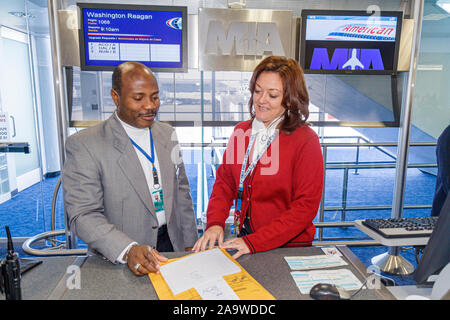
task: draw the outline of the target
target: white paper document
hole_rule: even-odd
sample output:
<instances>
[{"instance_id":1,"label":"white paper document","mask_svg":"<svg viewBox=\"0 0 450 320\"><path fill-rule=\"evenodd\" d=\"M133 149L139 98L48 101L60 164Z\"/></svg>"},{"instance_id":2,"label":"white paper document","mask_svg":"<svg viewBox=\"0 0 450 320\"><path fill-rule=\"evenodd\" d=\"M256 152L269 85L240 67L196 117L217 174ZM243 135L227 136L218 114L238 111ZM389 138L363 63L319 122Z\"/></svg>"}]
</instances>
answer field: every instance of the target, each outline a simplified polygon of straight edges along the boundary
<instances>
[{"instance_id":1,"label":"white paper document","mask_svg":"<svg viewBox=\"0 0 450 320\"><path fill-rule=\"evenodd\" d=\"M194 287L199 294L203 300L239 300L239 298L233 290L223 278L221 277L208 282L203 283Z\"/></svg>"},{"instance_id":2,"label":"white paper document","mask_svg":"<svg viewBox=\"0 0 450 320\"><path fill-rule=\"evenodd\" d=\"M215 248L207 251L196 253L181 259L162 266L160 269L161 274L174 295L176 295L189 289L194 288L215 280L224 276L236 273L241 272L241 268L234 263L219 249Z\"/></svg>"},{"instance_id":3,"label":"white paper document","mask_svg":"<svg viewBox=\"0 0 450 320\"><path fill-rule=\"evenodd\" d=\"M284 257L286 261L292 270L305 270L314 269L335 267L339 266L348 265L340 256L336 255L315 255L313 256L288 256Z\"/></svg>"},{"instance_id":4,"label":"white paper document","mask_svg":"<svg viewBox=\"0 0 450 320\"><path fill-rule=\"evenodd\" d=\"M290 272L297 286L302 294L308 294L311 288L316 284L320 283L324 283L333 284L342 288L346 290L357 290L363 285L350 270L346 269L338 269L336 270L325 270L303 271L298 271Z\"/></svg>"}]
</instances>

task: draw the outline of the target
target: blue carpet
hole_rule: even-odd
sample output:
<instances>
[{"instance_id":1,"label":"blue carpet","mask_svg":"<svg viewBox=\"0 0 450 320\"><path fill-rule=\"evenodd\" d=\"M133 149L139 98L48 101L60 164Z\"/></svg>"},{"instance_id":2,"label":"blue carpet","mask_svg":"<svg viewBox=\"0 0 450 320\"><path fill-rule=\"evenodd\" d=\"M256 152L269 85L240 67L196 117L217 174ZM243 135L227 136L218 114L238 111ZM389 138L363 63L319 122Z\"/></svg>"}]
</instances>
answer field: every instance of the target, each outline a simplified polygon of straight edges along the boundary
<instances>
[{"instance_id":1,"label":"blue carpet","mask_svg":"<svg viewBox=\"0 0 450 320\"><path fill-rule=\"evenodd\" d=\"M0 238L7 236L3 225L9 225L10 230L13 237L27 237L50 230L51 204L54 190L59 177L48 178L24 190L15 196L10 200L0 204ZM56 229L64 229L63 210L62 198L60 191L58 198L56 209Z\"/></svg>"}]
</instances>

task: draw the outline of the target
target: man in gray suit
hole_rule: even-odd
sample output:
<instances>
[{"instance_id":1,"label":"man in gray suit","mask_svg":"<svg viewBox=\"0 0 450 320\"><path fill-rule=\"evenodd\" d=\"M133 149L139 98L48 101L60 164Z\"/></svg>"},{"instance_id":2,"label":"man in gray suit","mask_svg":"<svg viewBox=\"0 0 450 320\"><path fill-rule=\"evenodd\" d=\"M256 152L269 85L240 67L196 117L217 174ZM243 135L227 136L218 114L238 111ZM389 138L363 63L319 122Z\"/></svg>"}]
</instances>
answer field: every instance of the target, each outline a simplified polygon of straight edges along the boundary
<instances>
[{"instance_id":1,"label":"man in gray suit","mask_svg":"<svg viewBox=\"0 0 450 320\"><path fill-rule=\"evenodd\" d=\"M143 275L152 272L159 272L159 262L168 260L158 252L190 250L197 239L196 221L189 190L189 186L181 156L175 131L168 125L155 121L155 117L160 105L158 84L150 69L138 62L125 62L116 68L113 74L113 86L111 96L117 108L114 114L101 124L88 128L68 137L66 144L66 159L62 176L64 203L71 230L89 246L89 250L98 252L113 263L127 263L131 271L137 275Z\"/></svg>"}]
</instances>

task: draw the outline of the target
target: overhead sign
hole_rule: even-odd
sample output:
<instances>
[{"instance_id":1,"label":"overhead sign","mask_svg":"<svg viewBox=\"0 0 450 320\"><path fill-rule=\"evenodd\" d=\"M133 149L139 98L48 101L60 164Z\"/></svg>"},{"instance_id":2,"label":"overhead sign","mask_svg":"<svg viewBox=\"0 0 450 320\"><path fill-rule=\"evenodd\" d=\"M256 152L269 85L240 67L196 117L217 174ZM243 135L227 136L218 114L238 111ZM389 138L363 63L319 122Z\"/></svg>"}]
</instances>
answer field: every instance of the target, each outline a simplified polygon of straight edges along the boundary
<instances>
[{"instance_id":1,"label":"overhead sign","mask_svg":"<svg viewBox=\"0 0 450 320\"><path fill-rule=\"evenodd\" d=\"M264 57L273 55L291 57L292 11L282 10L270 10L252 9L248 10L232 9L219 9L199 8L199 70L217 70L252 71Z\"/></svg>"},{"instance_id":2,"label":"overhead sign","mask_svg":"<svg viewBox=\"0 0 450 320\"><path fill-rule=\"evenodd\" d=\"M302 44L300 52L302 66L307 73L343 73L388 74L396 72L397 51L401 21L401 12L383 12L378 15L369 15L364 11L318 10L302 10Z\"/></svg>"}]
</instances>

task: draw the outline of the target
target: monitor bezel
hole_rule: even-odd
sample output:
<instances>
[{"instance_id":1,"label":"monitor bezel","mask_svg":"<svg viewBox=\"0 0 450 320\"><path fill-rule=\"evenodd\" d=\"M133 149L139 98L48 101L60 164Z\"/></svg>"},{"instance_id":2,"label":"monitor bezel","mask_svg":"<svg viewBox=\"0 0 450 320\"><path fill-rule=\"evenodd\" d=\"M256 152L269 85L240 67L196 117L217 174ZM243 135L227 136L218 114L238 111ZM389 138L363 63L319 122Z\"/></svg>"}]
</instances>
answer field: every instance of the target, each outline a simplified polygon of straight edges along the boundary
<instances>
[{"instance_id":1,"label":"monitor bezel","mask_svg":"<svg viewBox=\"0 0 450 320\"><path fill-rule=\"evenodd\" d=\"M302 10L301 17L301 22L300 43L298 55L298 60L303 69L305 74L348 74L371 75L396 75L398 71L397 71L399 51L403 16L403 11L384 11L376 12L377 16L393 16L397 17L396 37L395 42L394 53L393 70L323 70L305 69L306 27L306 15L325 15L348 16L365 16L369 17L374 13L361 10L332 10L308 9L306 10Z\"/></svg>"},{"instance_id":2,"label":"monitor bezel","mask_svg":"<svg viewBox=\"0 0 450 320\"><path fill-rule=\"evenodd\" d=\"M423 254L419 261L417 266L412 275L415 281L419 284L427 284L430 276L440 272L450 261L450 257L447 255L447 261L445 255L448 254L450 229L450 194L448 194L441 208L438 219L426 245L423 251Z\"/></svg>"},{"instance_id":3,"label":"monitor bezel","mask_svg":"<svg viewBox=\"0 0 450 320\"><path fill-rule=\"evenodd\" d=\"M84 22L83 9L106 9L119 10L162 11L181 12L183 24L182 29L182 67L173 68L171 67L149 67L154 72L177 72L184 73L188 71L188 44L187 37L188 31L187 10L187 6L171 6L149 5L110 4L99 3L77 3L79 27L78 29L79 39L80 63L80 67L82 71L113 71L116 66L86 65L85 47L84 28Z\"/></svg>"}]
</instances>

